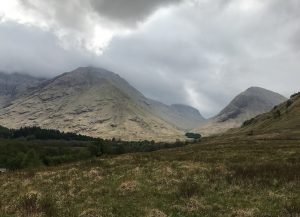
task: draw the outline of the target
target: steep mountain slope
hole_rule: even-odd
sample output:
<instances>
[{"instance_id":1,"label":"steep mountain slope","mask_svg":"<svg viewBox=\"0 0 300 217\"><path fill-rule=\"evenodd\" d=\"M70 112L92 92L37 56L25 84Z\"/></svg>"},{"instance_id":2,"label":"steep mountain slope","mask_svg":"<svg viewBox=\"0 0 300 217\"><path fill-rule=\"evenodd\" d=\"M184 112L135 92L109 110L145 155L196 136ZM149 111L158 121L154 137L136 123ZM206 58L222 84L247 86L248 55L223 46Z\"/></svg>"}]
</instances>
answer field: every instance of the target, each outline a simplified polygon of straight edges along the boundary
<instances>
[{"instance_id":1,"label":"steep mountain slope","mask_svg":"<svg viewBox=\"0 0 300 217\"><path fill-rule=\"evenodd\" d=\"M44 79L40 78L37 78L27 75L20 74L16 73L12 74L8 74L1 72L0 73L0 107L6 106L8 104L14 99L21 95L22 94L27 90L40 84Z\"/></svg>"},{"instance_id":2,"label":"steep mountain slope","mask_svg":"<svg viewBox=\"0 0 300 217\"><path fill-rule=\"evenodd\" d=\"M199 128L196 131L206 135L209 135L217 133L221 133L231 128L238 127L245 121L258 115L268 111L275 106L287 100L286 98L279 94L259 87L251 87L237 96L216 116L210 120L210 121Z\"/></svg>"},{"instance_id":3,"label":"steep mountain slope","mask_svg":"<svg viewBox=\"0 0 300 217\"><path fill-rule=\"evenodd\" d=\"M269 111L273 107L287 100L285 97L277 93L258 87L251 87L233 99L228 106L223 109L215 118L219 122L223 122L233 120L236 122L242 122L257 115Z\"/></svg>"},{"instance_id":4,"label":"steep mountain slope","mask_svg":"<svg viewBox=\"0 0 300 217\"><path fill-rule=\"evenodd\" d=\"M9 106L1 110L0 117L0 124L7 127L16 128L23 126L39 126L45 128L51 128L83 134L96 137L110 138L114 137L129 140L149 139L162 140L174 140L181 137L182 133L173 126L153 114L150 109L146 98L123 79L116 74L102 69L88 67L86 68L79 68L75 71L63 74L51 80L44 82L32 91L28 92L27 95L16 100Z\"/></svg>"},{"instance_id":5,"label":"steep mountain slope","mask_svg":"<svg viewBox=\"0 0 300 217\"><path fill-rule=\"evenodd\" d=\"M276 106L270 111L266 113L257 116L251 119L244 122L242 127L238 129L233 130L228 133L236 133L240 134L245 133L252 136L258 135L261 136L275 138L279 137L280 138L287 138L291 139L294 138L300 139L300 93L294 95L288 100L280 105Z\"/></svg>"},{"instance_id":6,"label":"steep mountain slope","mask_svg":"<svg viewBox=\"0 0 300 217\"><path fill-rule=\"evenodd\" d=\"M182 130L189 130L194 128L205 122L205 120L198 110L192 107L185 105L177 104L169 106L154 100L147 99L147 102L152 112L153 113L157 116L163 119L169 123L173 125Z\"/></svg>"},{"instance_id":7,"label":"steep mountain slope","mask_svg":"<svg viewBox=\"0 0 300 217\"><path fill-rule=\"evenodd\" d=\"M186 129L191 129L196 127L199 126L200 123L204 123L206 121L204 117L202 116L198 110L190 106L185 105L181 104L174 104L170 106L172 107L171 108L180 114L178 115L183 118L182 119L181 123L184 124ZM188 121L189 121L189 123L185 123Z\"/></svg>"}]
</instances>

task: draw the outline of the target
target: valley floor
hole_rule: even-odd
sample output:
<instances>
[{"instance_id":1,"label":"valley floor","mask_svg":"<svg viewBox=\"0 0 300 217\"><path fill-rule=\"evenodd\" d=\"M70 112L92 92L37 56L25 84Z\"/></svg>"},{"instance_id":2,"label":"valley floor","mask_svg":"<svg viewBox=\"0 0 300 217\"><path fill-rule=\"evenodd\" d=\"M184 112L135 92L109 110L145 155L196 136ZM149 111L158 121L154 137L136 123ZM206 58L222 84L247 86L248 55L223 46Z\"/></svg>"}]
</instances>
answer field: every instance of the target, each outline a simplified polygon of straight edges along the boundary
<instances>
[{"instance_id":1,"label":"valley floor","mask_svg":"<svg viewBox=\"0 0 300 217\"><path fill-rule=\"evenodd\" d=\"M138 216L159 217L170 216L175 217L190 216L235 216L239 217L262 216L300 216L300 140L259 140L235 138L208 138L199 143L180 148L159 151L148 153L127 154L113 157L110 156L63 166L39 169L35 171L23 171L0 174L0 216L64 216L68 217L75 216L87 217L108 216Z\"/></svg>"}]
</instances>

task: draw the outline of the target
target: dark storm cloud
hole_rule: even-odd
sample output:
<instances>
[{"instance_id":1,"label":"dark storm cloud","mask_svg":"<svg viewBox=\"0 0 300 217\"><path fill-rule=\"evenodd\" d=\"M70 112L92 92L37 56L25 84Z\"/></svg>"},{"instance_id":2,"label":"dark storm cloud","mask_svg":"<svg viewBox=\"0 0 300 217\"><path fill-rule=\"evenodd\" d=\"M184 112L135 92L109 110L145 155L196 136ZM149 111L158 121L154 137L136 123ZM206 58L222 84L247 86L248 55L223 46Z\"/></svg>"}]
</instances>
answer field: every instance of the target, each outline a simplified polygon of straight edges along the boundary
<instances>
[{"instance_id":1,"label":"dark storm cloud","mask_svg":"<svg viewBox=\"0 0 300 217\"><path fill-rule=\"evenodd\" d=\"M147 16L160 7L180 2L182 0L113 0L115 1L107 0L90 0L92 6L99 15L103 16L116 21L120 23L127 24L131 25L144 20Z\"/></svg>"},{"instance_id":2,"label":"dark storm cloud","mask_svg":"<svg viewBox=\"0 0 300 217\"><path fill-rule=\"evenodd\" d=\"M93 13L111 24L130 26L133 26L140 22L141 22L160 7L180 2L181 0L84 0L86 1L78 0L49 0L41 2L30 0L20 0L25 7L26 8L32 10L45 16L51 16L62 24L71 27L84 27L89 18Z\"/></svg>"}]
</instances>

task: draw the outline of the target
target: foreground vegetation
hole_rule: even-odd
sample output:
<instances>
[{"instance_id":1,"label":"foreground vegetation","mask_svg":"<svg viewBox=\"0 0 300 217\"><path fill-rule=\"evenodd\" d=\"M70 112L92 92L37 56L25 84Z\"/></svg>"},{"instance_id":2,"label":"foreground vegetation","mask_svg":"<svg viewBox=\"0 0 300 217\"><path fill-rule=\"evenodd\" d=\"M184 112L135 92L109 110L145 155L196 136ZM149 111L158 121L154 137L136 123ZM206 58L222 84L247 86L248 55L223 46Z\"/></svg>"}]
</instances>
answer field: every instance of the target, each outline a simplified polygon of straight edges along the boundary
<instances>
[{"instance_id":1,"label":"foreground vegetation","mask_svg":"<svg viewBox=\"0 0 300 217\"><path fill-rule=\"evenodd\" d=\"M235 216L239 217L258 216L262 217L273 216L288 216L295 217L300 215L300 141L294 140L255 140L250 136L241 138L228 138L220 137L204 139L200 143L179 148L146 153L125 154L118 156L103 156L99 158L61 166L27 170L5 173L0 175L0 216L79 216L83 217L110 216L149 216L158 217L171 216L175 217L188 216Z\"/></svg>"},{"instance_id":2,"label":"foreground vegetation","mask_svg":"<svg viewBox=\"0 0 300 217\"><path fill-rule=\"evenodd\" d=\"M74 146L74 142L65 140L58 141L64 143L63 147L73 144L67 150L78 154L84 150L89 153L89 160L57 166L37 167L0 174L0 217L17 216L78 217L126 217L130 216L165 217L192 217L201 216L212 217L216 216L229 217L300 217L300 211L300 109L300 93L292 96L290 100L276 107L271 111L246 122L242 128L233 130L223 135L203 139L196 144L170 149L164 149L154 152L125 154L116 156L112 154L141 151L153 151L160 148L174 147L184 145L183 143L165 144L146 141L140 142L125 142L113 140L79 141L81 145ZM26 154L22 162L26 162L30 159L40 159L44 157L38 149L34 149ZM51 148L55 147L51 141L40 141L38 147L47 146ZM21 142L28 141L33 146L33 141L22 138ZM13 146L0 147L1 152ZM193 133L186 136L196 139ZM3 157L13 155L2 154ZM13 139L14 143L20 140ZM6 144L8 140L0 143Z\"/></svg>"}]
</instances>

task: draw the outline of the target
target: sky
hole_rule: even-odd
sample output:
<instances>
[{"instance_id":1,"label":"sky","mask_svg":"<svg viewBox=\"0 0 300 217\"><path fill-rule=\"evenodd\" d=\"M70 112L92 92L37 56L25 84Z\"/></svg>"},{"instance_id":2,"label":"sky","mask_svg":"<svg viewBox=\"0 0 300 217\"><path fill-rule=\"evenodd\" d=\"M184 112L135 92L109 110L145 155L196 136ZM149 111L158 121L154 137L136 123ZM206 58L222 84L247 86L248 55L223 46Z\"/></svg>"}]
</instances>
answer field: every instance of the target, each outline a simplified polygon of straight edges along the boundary
<instances>
[{"instance_id":1,"label":"sky","mask_svg":"<svg viewBox=\"0 0 300 217\"><path fill-rule=\"evenodd\" d=\"M249 87L258 86L278 92L287 97L300 89L300 0L150 0L46 0L0 0L0 71L11 73L16 72L25 73L41 77L52 77L81 66L93 66L105 68L119 74L146 96L168 104L181 103L196 107L206 118L215 115L235 96Z\"/></svg>"}]
</instances>

